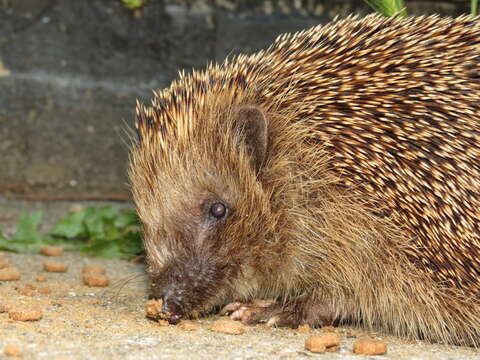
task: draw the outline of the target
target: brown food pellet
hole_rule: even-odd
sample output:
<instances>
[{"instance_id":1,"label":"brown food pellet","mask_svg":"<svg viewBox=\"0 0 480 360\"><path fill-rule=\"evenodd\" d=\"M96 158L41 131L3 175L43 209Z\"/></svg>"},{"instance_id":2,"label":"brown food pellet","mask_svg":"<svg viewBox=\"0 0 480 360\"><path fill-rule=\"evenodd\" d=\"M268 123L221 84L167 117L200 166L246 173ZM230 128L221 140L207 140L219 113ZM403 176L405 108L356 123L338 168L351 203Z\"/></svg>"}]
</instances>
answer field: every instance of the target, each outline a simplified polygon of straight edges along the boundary
<instances>
[{"instance_id":1,"label":"brown food pellet","mask_svg":"<svg viewBox=\"0 0 480 360\"><path fill-rule=\"evenodd\" d=\"M95 274L104 275L106 272L105 268L103 266L99 265L85 265L82 270L83 275L84 274L88 273Z\"/></svg>"},{"instance_id":2,"label":"brown food pellet","mask_svg":"<svg viewBox=\"0 0 480 360\"><path fill-rule=\"evenodd\" d=\"M197 324L194 323L189 321L182 321L178 326L181 330L186 331L192 331L197 330L198 327Z\"/></svg>"},{"instance_id":3,"label":"brown food pellet","mask_svg":"<svg viewBox=\"0 0 480 360\"><path fill-rule=\"evenodd\" d=\"M67 271L68 267L66 264L60 262L52 261L45 261L43 265L45 271L50 272L60 273L65 272Z\"/></svg>"},{"instance_id":4,"label":"brown food pellet","mask_svg":"<svg viewBox=\"0 0 480 360\"><path fill-rule=\"evenodd\" d=\"M0 313L9 312L13 309L13 306L10 304L1 303L0 306Z\"/></svg>"},{"instance_id":5,"label":"brown food pellet","mask_svg":"<svg viewBox=\"0 0 480 360\"><path fill-rule=\"evenodd\" d=\"M146 306L145 304L146 316L148 318L154 318L154 319L158 318L162 310L163 302L160 298L159 300L151 300L147 301Z\"/></svg>"},{"instance_id":6,"label":"brown food pellet","mask_svg":"<svg viewBox=\"0 0 480 360\"><path fill-rule=\"evenodd\" d=\"M43 246L40 251L43 255L50 256L61 256L64 252L64 248L60 246Z\"/></svg>"},{"instance_id":7,"label":"brown food pellet","mask_svg":"<svg viewBox=\"0 0 480 360\"><path fill-rule=\"evenodd\" d=\"M355 341L353 348L353 352L357 354L368 355L381 355L387 353L387 346L383 341L372 339L365 338Z\"/></svg>"},{"instance_id":8,"label":"brown food pellet","mask_svg":"<svg viewBox=\"0 0 480 360\"><path fill-rule=\"evenodd\" d=\"M32 289L30 290L35 290L36 288L37 287L33 284L29 282L25 282L25 288Z\"/></svg>"},{"instance_id":9,"label":"brown food pellet","mask_svg":"<svg viewBox=\"0 0 480 360\"><path fill-rule=\"evenodd\" d=\"M24 288L16 287L15 290L20 294L26 296L31 296L29 297L33 296L33 294L32 290L31 290Z\"/></svg>"},{"instance_id":10,"label":"brown food pellet","mask_svg":"<svg viewBox=\"0 0 480 360\"><path fill-rule=\"evenodd\" d=\"M19 270L14 267L9 267L1 269L0 270L0 281L12 281L20 279L20 274Z\"/></svg>"},{"instance_id":11,"label":"brown food pellet","mask_svg":"<svg viewBox=\"0 0 480 360\"><path fill-rule=\"evenodd\" d=\"M53 291L50 288L46 287L42 287L37 289L38 293L45 295L49 294Z\"/></svg>"},{"instance_id":12,"label":"brown food pellet","mask_svg":"<svg viewBox=\"0 0 480 360\"><path fill-rule=\"evenodd\" d=\"M165 327L170 325L170 324L167 320L161 319L159 320L157 321L159 322L157 322L160 327Z\"/></svg>"},{"instance_id":13,"label":"brown food pellet","mask_svg":"<svg viewBox=\"0 0 480 360\"><path fill-rule=\"evenodd\" d=\"M88 286L95 287L104 287L108 286L110 281L109 278L103 275L98 274L86 273L88 274L84 274L83 279L84 283Z\"/></svg>"},{"instance_id":14,"label":"brown food pellet","mask_svg":"<svg viewBox=\"0 0 480 360\"><path fill-rule=\"evenodd\" d=\"M336 351L340 343L340 339L337 333L325 333L323 334L310 336L305 342L305 349L312 352L319 353L327 351Z\"/></svg>"},{"instance_id":15,"label":"brown food pellet","mask_svg":"<svg viewBox=\"0 0 480 360\"><path fill-rule=\"evenodd\" d=\"M307 324L303 324L305 325L300 325L297 330L299 333L304 334L309 334L311 331L310 326Z\"/></svg>"},{"instance_id":16,"label":"brown food pellet","mask_svg":"<svg viewBox=\"0 0 480 360\"><path fill-rule=\"evenodd\" d=\"M45 276L41 275L42 276L37 276L36 279L37 282L46 282L47 280L47 278Z\"/></svg>"},{"instance_id":17,"label":"brown food pellet","mask_svg":"<svg viewBox=\"0 0 480 360\"><path fill-rule=\"evenodd\" d=\"M42 318L43 314L42 310L38 308L34 307L30 307L30 308L24 305L22 306L24 307L20 308L12 309L9 313L9 318L13 320L20 321L36 321Z\"/></svg>"},{"instance_id":18,"label":"brown food pellet","mask_svg":"<svg viewBox=\"0 0 480 360\"><path fill-rule=\"evenodd\" d=\"M326 352L326 348L325 346L321 344L317 344L314 342L312 342L310 338L305 341L305 349L311 352L316 353L321 353Z\"/></svg>"},{"instance_id":19,"label":"brown food pellet","mask_svg":"<svg viewBox=\"0 0 480 360\"><path fill-rule=\"evenodd\" d=\"M21 353L20 349L18 346L12 345L6 345L4 348L4 354L7 356L19 356Z\"/></svg>"},{"instance_id":20,"label":"brown food pellet","mask_svg":"<svg viewBox=\"0 0 480 360\"><path fill-rule=\"evenodd\" d=\"M211 330L218 333L228 334L232 335L236 335L244 333L245 329L243 324L240 322L232 320L227 319L224 319L216 321L211 325Z\"/></svg>"}]
</instances>

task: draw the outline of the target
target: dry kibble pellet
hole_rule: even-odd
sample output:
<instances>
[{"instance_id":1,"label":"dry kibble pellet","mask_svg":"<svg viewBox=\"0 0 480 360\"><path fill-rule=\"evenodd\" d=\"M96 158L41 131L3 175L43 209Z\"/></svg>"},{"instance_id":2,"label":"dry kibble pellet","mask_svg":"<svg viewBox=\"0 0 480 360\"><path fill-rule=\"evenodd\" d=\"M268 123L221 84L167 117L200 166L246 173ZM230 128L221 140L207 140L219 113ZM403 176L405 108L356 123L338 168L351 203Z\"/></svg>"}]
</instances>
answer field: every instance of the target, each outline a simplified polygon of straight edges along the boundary
<instances>
[{"instance_id":1,"label":"dry kibble pellet","mask_svg":"<svg viewBox=\"0 0 480 360\"><path fill-rule=\"evenodd\" d=\"M9 312L9 318L13 320L20 321L36 321L42 318L43 314L42 310L40 308L34 307L30 307L23 305L20 309L20 307L13 309Z\"/></svg>"},{"instance_id":2,"label":"dry kibble pellet","mask_svg":"<svg viewBox=\"0 0 480 360\"><path fill-rule=\"evenodd\" d=\"M53 272L58 273L66 272L68 268L68 265L65 264L60 262L52 261L45 261L43 265L45 271L49 272Z\"/></svg>"},{"instance_id":3,"label":"dry kibble pellet","mask_svg":"<svg viewBox=\"0 0 480 360\"><path fill-rule=\"evenodd\" d=\"M198 327L197 324L194 323L190 321L183 321L178 325L181 330L186 331L192 331L197 330Z\"/></svg>"},{"instance_id":4,"label":"dry kibble pellet","mask_svg":"<svg viewBox=\"0 0 480 360\"><path fill-rule=\"evenodd\" d=\"M340 339L337 333L325 333L323 334L310 336L305 342L305 349L312 352L319 353L329 351L336 351L340 343Z\"/></svg>"},{"instance_id":5,"label":"dry kibble pellet","mask_svg":"<svg viewBox=\"0 0 480 360\"><path fill-rule=\"evenodd\" d=\"M29 289L34 290L37 288L35 285L29 282L25 282L24 286Z\"/></svg>"},{"instance_id":6,"label":"dry kibble pellet","mask_svg":"<svg viewBox=\"0 0 480 360\"><path fill-rule=\"evenodd\" d=\"M387 353L387 346L383 341L372 339L365 338L357 340L354 344L353 352L357 354L366 355L381 355Z\"/></svg>"},{"instance_id":7,"label":"dry kibble pellet","mask_svg":"<svg viewBox=\"0 0 480 360\"><path fill-rule=\"evenodd\" d=\"M60 246L45 246L41 248L41 252L43 255L50 256L61 256L64 252L64 248Z\"/></svg>"},{"instance_id":8,"label":"dry kibble pellet","mask_svg":"<svg viewBox=\"0 0 480 360\"><path fill-rule=\"evenodd\" d=\"M0 281L14 281L20 279L20 274L19 270L14 267L9 267L1 269L0 270Z\"/></svg>"},{"instance_id":9,"label":"dry kibble pellet","mask_svg":"<svg viewBox=\"0 0 480 360\"><path fill-rule=\"evenodd\" d=\"M13 305L10 304L0 303L0 313L10 312L13 308Z\"/></svg>"},{"instance_id":10,"label":"dry kibble pellet","mask_svg":"<svg viewBox=\"0 0 480 360\"><path fill-rule=\"evenodd\" d=\"M167 320L161 319L157 321L158 326L162 327L166 327L170 325L170 324Z\"/></svg>"},{"instance_id":11,"label":"dry kibble pellet","mask_svg":"<svg viewBox=\"0 0 480 360\"><path fill-rule=\"evenodd\" d=\"M41 288L37 288L39 289L37 290L39 294L46 295L51 293L53 291L50 288L46 287L39 287Z\"/></svg>"},{"instance_id":12,"label":"dry kibble pellet","mask_svg":"<svg viewBox=\"0 0 480 360\"><path fill-rule=\"evenodd\" d=\"M145 306L146 313L146 317L155 319L159 317L159 315L162 311L163 302L160 298L159 300L148 300Z\"/></svg>"},{"instance_id":13,"label":"dry kibble pellet","mask_svg":"<svg viewBox=\"0 0 480 360\"><path fill-rule=\"evenodd\" d=\"M88 273L95 274L104 275L106 272L105 268L103 266L99 265L85 265L82 270L83 275L84 274Z\"/></svg>"},{"instance_id":14,"label":"dry kibble pellet","mask_svg":"<svg viewBox=\"0 0 480 360\"><path fill-rule=\"evenodd\" d=\"M84 283L88 286L95 287L104 287L108 286L110 282L109 278L103 275L97 274L88 273L83 275L83 279Z\"/></svg>"},{"instance_id":15,"label":"dry kibble pellet","mask_svg":"<svg viewBox=\"0 0 480 360\"><path fill-rule=\"evenodd\" d=\"M7 356L19 356L21 353L20 349L18 346L14 345L6 345L4 348L4 354Z\"/></svg>"},{"instance_id":16,"label":"dry kibble pellet","mask_svg":"<svg viewBox=\"0 0 480 360\"><path fill-rule=\"evenodd\" d=\"M33 296L33 291L29 289L18 287L16 287L15 290L20 294L26 296L31 296L29 297Z\"/></svg>"},{"instance_id":17,"label":"dry kibble pellet","mask_svg":"<svg viewBox=\"0 0 480 360\"><path fill-rule=\"evenodd\" d=\"M236 335L244 333L245 329L243 324L240 322L232 320L227 319L224 319L216 321L211 325L211 330L218 333L228 334L232 335Z\"/></svg>"}]
</instances>

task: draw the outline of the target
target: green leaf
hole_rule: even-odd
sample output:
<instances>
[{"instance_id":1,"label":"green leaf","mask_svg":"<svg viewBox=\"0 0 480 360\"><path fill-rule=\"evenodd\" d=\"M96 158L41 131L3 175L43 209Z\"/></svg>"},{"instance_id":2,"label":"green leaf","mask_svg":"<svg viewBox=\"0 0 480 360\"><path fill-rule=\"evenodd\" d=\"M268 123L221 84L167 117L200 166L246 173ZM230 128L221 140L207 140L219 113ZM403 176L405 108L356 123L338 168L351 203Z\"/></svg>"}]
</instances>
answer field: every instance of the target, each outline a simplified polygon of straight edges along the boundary
<instances>
[{"instance_id":1,"label":"green leaf","mask_svg":"<svg viewBox=\"0 0 480 360\"><path fill-rule=\"evenodd\" d=\"M45 238L38 232L38 228L41 222L42 216L41 211L37 211L30 214L21 214L16 226L16 231L14 235L11 239L7 239L3 235L0 239L0 249L9 251L20 252L38 252L41 246L45 245Z\"/></svg>"},{"instance_id":2,"label":"green leaf","mask_svg":"<svg viewBox=\"0 0 480 360\"><path fill-rule=\"evenodd\" d=\"M85 215L85 211L81 211L76 213L69 215L58 222L54 226L50 234L54 236L68 238L66 239L78 238L87 236L84 224Z\"/></svg>"},{"instance_id":3,"label":"green leaf","mask_svg":"<svg viewBox=\"0 0 480 360\"><path fill-rule=\"evenodd\" d=\"M136 226L140 224L138 217L135 211L126 211L122 213L118 215L118 216L115 220L114 225L118 228L127 228L132 226Z\"/></svg>"},{"instance_id":4,"label":"green leaf","mask_svg":"<svg viewBox=\"0 0 480 360\"><path fill-rule=\"evenodd\" d=\"M122 0L123 3L125 7L126 7L130 10L134 10L138 9L143 6L144 2L144 0Z\"/></svg>"},{"instance_id":5,"label":"green leaf","mask_svg":"<svg viewBox=\"0 0 480 360\"><path fill-rule=\"evenodd\" d=\"M104 206L102 207L87 207L85 210L85 217L84 222L87 234L91 238L105 238L105 228L108 224L112 224L114 220L118 213L118 208L111 206Z\"/></svg>"},{"instance_id":6,"label":"green leaf","mask_svg":"<svg viewBox=\"0 0 480 360\"><path fill-rule=\"evenodd\" d=\"M92 242L92 244L81 250L85 253L91 254L99 257L108 258L124 258L125 254L122 251L122 245L117 241L106 241L98 239L96 241Z\"/></svg>"},{"instance_id":7,"label":"green leaf","mask_svg":"<svg viewBox=\"0 0 480 360\"><path fill-rule=\"evenodd\" d=\"M7 251L16 252L18 253L25 252L29 251L29 247L24 244L14 242L5 238L1 238L3 239L0 239L0 250Z\"/></svg>"},{"instance_id":8,"label":"green leaf","mask_svg":"<svg viewBox=\"0 0 480 360\"><path fill-rule=\"evenodd\" d=\"M476 16L478 12L478 0L471 0L470 5L470 14L474 16Z\"/></svg>"},{"instance_id":9,"label":"green leaf","mask_svg":"<svg viewBox=\"0 0 480 360\"><path fill-rule=\"evenodd\" d=\"M385 16L385 17L396 16L404 17L407 16L407 12L404 0L364 0L367 4L377 12Z\"/></svg>"},{"instance_id":10,"label":"green leaf","mask_svg":"<svg viewBox=\"0 0 480 360\"><path fill-rule=\"evenodd\" d=\"M37 212L27 215L21 215L17 225L17 233L9 240L0 231L0 249L17 252L38 251L40 247L47 244L62 245L65 249L70 251L74 250L101 257L112 258L127 258L138 255L143 251L139 220L135 211L129 210L120 211L117 207L110 206L94 207L90 206L77 213L69 215L57 222L46 237L37 231L41 221L41 213Z\"/></svg>"},{"instance_id":11,"label":"green leaf","mask_svg":"<svg viewBox=\"0 0 480 360\"><path fill-rule=\"evenodd\" d=\"M141 254L143 251L143 245L141 236L139 231L130 231L132 232L128 232L124 238L124 244L123 248L125 253L130 255L131 256L135 256Z\"/></svg>"},{"instance_id":12,"label":"green leaf","mask_svg":"<svg viewBox=\"0 0 480 360\"><path fill-rule=\"evenodd\" d=\"M42 213L39 211L37 211L30 214L31 215L23 214L21 215L17 223L17 229L15 234L13 240L17 242L29 243L33 243L38 242L42 240L42 236L39 234L38 229L42 219Z\"/></svg>"}]
</instances>

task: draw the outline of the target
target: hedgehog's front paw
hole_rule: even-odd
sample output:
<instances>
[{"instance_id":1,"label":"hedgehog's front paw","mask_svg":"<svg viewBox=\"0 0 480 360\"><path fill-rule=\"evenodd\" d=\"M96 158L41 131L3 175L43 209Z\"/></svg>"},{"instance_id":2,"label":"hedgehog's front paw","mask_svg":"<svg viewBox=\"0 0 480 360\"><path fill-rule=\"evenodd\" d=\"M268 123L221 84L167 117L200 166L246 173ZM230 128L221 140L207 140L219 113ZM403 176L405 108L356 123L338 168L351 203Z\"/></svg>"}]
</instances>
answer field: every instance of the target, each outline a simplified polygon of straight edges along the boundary
<instances>
[{"instance_id":1,"label":"hedgehog's front paw","mask_svg":"<svg viewBox=\"0 0 480 360\"><path fill-rule=\"evenodd\" d=\"M297 328L299 325L308 324L311 326L318 326L331 325L334 321L333 311L327 306L317 303L313 303L304 299L298 299L287 304L279 304L270 300L255 300L250 303L241 303L237 302L228 304L222 309L221 313L225 315L230 315L231 319L240 321L245 324L265 323L270 326Z\"/></svg>"},{"instance_id":2,"label":"hedgehog's front paw","mask_svg":"<svg viewBox=\"0 0 480 360\"><path fill-rule=\"evenodd\" d=\"M250 324L261 323L265 323L269 326L286 327L297 328L301 324L303 319L302 312L297 310L294 306L286 306L283 304L278 304L272 303L269 307L257 308L253 311L246 309L246 315L241 319L243 323Z\"/></svg>"},{"instance_id":3,"label":"hedgehog's front paw","mask_svg":"<svg viewBox=\"0 0 480 360\"><path fill-rule=\"evenodd\" d=\"M234 320L238 320L245 324L250 325L261 323L265 323L270 326L282 326L296 328L300 323L301 315L292 308L286 307L284 305L275 303L273 300L265 300L257 299L249 303L244 303L236 302L228 304L221 310L220 314L225 315L229 315L230 319Z\"/></svg>"},{"instance_id":4,"label":"hedgehog's front paw","mask_svg":"<svg viewBox=\"0 0 480 360\"><path fill-rule=\"evenodd\" d=\"M275 307L275 301L271 300L256 299L251 302L247 303L236 302L230 303L223 307L219 314L224 315L228 315L233 320L238 320L245 324L252 324L266 321L269 319L264 319L261 315L269 311L273 307Z\"/></svg>"}]
</instances>

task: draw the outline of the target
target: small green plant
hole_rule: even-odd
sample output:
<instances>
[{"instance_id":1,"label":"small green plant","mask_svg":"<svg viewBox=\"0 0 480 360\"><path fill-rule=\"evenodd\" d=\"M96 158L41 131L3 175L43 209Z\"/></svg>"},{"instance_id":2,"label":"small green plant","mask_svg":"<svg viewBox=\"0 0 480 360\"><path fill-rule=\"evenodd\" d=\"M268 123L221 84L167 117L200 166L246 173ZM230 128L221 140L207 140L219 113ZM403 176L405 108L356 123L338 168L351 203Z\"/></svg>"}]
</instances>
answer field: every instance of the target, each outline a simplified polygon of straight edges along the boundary
<instances>
[{"instance_id":1,"label":"small green plant","mask_svg":"<svg viewBox=\"0 0 480 360\"><path fill-rule=\"evenodd\" d=\"M22 214L17 223L17 232L9 239L0 233L0 250L19 252L38 252L43 245L62 245L67 250L74 250L100 257L111 258L130 258L143 252L138 218L133 210L121 210L112 206L103 206L101 207L88 207L79 212L67 216L56 223L50 233L41 235L38 229L43 215L39 212L35 212L29 215Z\"/></svg>"},{"instance_id":2,"label":"small green plant","mask_svg":"<svg viewBox=\"0 0 480 360\"><path fill-rule=\"evenodd\" d=\"M377 12L387 17L395 15L403 17L407 16L407 10L405 5L404 0L364 0L369 6ZM478 12L478 0L470 0L470 15L476 16Z\"/></svg>"},{"instance_id":3,"label":"small green plant","mask_svg":"<svg viewBox=\"0 0 480 360\"><path fill-rule=\"evenodd\" d=\"M407 10L405 5L404 0L364 0L367 4L377 12L387 17L392 16L398 16L403 17L407 16Z\"/></svg>"},{"instance_id":4,"label":"small green plant","mask_svg":"<svg viewBox=\"0 0 480 360\"><path fill-rule=\"evenodd\" d=\"M476 16L478 13L478 0L471 0L470 5L470 11L471 15Z\"/></svg>"},{"instance_id":5,"label":"small green plant","mask_svg":"<svg viewBox=\"0 0 480 360\"><path fill-rule=\"evenodd\" d=\"M42 219L42 215L40 211L37 211L30 214L22 214L17 222L16 231L14 235L8 240L3 234L0 237L0 250L4 250L16 252L38 252L41 246L45 245L45 239L38 231L38 229Z\"/></svg>"},{"instance_id":6,"label":"small green plant","mask_svg":"<svg viewBox=\"0 0 480 360\"><path fill-rule=\"evenodd\" d=\"M144 0L122 0L122 2L126 8L133 11L141 8L144 4Z\"/></svg>"}]
</instances>

